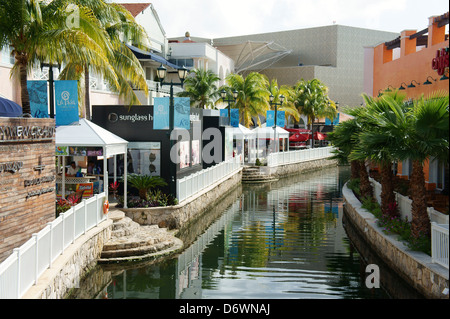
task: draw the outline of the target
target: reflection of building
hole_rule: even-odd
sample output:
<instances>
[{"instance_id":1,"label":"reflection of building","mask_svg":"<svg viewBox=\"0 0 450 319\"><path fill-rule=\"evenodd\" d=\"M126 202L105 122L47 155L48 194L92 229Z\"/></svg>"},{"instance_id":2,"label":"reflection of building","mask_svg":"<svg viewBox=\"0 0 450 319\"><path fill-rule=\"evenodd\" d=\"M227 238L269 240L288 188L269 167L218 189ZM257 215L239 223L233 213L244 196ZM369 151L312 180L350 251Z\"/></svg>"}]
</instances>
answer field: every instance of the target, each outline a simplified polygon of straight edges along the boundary
<instances>
[{"instance_id":1,"label":"reflection of building","mask_svg":"<svg viewBox=\"0 0 450 319\"><path fill-rule=\"evenodd\" d=\"M399 37L393 38L374 47L365 47L365 69L364 90L368 95L376 96L383 91L389 89L398 89L409 98L416 98L423 94L426 96L438 90L449 92L448 73L448 63L449 37L448 32L449 12L442 15L430 17L428 26L420 31L414 30L404 30ZM432 158L424 164L424 169L427 189L441 189L445 187L444 180L448 179L445 168L448 164ZM408 179L412 170L412 164L410 160L398 164L398 175ZM447 66L440 71L433 68L433 59L442 54L447 54L443 59Z\"/></svg>"}]
</instances>

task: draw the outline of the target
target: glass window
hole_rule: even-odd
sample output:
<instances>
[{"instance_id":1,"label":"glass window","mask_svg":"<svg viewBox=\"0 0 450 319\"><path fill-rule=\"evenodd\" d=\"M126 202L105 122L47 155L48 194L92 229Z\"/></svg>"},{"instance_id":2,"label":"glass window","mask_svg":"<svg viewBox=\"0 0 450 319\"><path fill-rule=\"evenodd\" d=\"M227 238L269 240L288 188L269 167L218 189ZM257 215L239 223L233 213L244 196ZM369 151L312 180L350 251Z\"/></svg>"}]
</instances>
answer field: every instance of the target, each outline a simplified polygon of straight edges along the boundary
<instances>
[{"instance_id":1,"label":"glass window","mask_svg":"<svg viewBox=\"0 0 450 319\"><path fill-rule=\"evenodd\" d=\"M129 143L128 150L128 172L129 174L133 173L141 175L161 176L161 146L160 142L133 142Z\"/></svg>"}]
</instances>

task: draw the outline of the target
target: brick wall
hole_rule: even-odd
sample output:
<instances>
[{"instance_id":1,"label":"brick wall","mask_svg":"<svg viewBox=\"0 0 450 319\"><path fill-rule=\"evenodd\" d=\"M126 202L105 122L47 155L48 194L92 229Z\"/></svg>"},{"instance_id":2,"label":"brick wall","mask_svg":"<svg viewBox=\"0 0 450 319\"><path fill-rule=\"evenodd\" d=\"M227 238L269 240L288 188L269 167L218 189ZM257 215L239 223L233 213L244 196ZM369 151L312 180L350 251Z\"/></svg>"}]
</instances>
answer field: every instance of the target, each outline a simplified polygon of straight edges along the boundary
<instances>
[{"instance_id":1,"label":"brick wall","mask_svg":"<svg viewBox=\"0 0 450 319\"><path fill-rule=\"evenodd\" d=\"M19 247L30 238L33 233L37 233L55 218L55 124L54 119L14 118L0 118L0 263L11 254L13 249Z\"/></svg>"}]
</instances>

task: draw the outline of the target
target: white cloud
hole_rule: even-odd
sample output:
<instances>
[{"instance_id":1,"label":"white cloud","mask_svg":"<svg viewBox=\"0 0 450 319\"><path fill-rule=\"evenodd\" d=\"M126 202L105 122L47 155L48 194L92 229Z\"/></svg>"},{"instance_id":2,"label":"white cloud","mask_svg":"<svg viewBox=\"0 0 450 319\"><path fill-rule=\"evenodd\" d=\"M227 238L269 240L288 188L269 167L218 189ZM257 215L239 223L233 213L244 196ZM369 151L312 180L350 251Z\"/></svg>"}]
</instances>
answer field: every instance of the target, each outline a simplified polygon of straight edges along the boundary
<instances>
[{"instance_id":1,"label":"white cloud","mask_svg":"<svg viewBox=\"0 0 450 319\"><path fill-rule=\"evenodd\" d=\"M421 30L428 25L428 17L435 15L441 15L449 10L448 2L443 0L374 0L370 1L352 0L318 0L310 1L288 0L226 0L192 0L188 1L174 0L117 0L117 2L151 2L155 8L168 37L182 37L187 30L194 36L210 38L231 36L315 27L333 24L333 20L338 24L357 27L397 32L407 29Z\"/></svg>"}]
</instances>

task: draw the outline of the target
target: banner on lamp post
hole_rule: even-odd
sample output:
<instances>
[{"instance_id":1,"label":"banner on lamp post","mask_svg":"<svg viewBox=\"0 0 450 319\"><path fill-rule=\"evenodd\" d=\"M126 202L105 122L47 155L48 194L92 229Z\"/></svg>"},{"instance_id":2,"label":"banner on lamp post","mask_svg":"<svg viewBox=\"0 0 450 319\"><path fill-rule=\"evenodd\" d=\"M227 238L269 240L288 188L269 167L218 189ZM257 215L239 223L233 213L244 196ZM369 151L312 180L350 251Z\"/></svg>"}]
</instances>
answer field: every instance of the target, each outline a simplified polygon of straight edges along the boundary
<instances>
[{"instance_id":1,"label":"banner on lamp post","mask_svg":"<svg viewBox=\"0 0 450 319\"><path fill-rule=\"evenodd\" d=\"M230 126L235 127L239 127L239 109L231 109L230 116Z\"/></svg>"},{"instance_id":2,"label":"banner on lamp post","mask_svg":"<svg viewBox=\"0 0 450 319\"><path fill-rule=\"evenodd\" d=\"M266 127L269 127L274 126L275 122L274 124L275 111L271 110L267 110L266 113Z\"/></svg>"},{"instance_id":3,"label":"banner on lamp post","mask_svg":"<svg viewBox=\"0 0 450 319\"><path fill-rule=\"evenodd\" d=\"M170 98L166 97L155 97L154 100L154 108L153 129L156 130L168 130L169 128L169 114Z\"/></svg>"},{"instance_id":4,"label":"banner on lamp post","mask_svg":"<svg viewBox=\"0 0 450 319\"><path fill-rule=\"evenodd\" d=\"M78 101L78 86L76 80L62 80L54 82L55 88L55 122L56 126L65 125L77 124L79 122Z\"/></svg>"},{"instance_id":5,"label":"banner on lamp post","mask_svg":"<svg viewBox=\"0 0 450 319\"><path fill-rule=\"evenodd\" d=\"M47 85L47 81L37 80L33 81L27 81L27 87L29 95L30 105L31 114L33 118L49 118L48 109L48 98Z\"/></svg>"},{"instance_id":6,"label":"banner on lamp post","mask_svg":"<svg viewBox=\"0 0 450 319\"><path fill-rule=\"evenodd\" d=\"M190 98L188 97L178 97L174 98L174 128L179 128L189 130L190 128Z\"/></svg>"},{"instance_id":7,"label":"banner on lamp post","mask_svg":"<svg viewBox=\"0 0 450 319\"><path fill-rule=\"evenodd\" d=\"M276 125L280 127L284 127L285 125L285 111L277 111L277 123Z\"/></svg>"}]
</instances>

